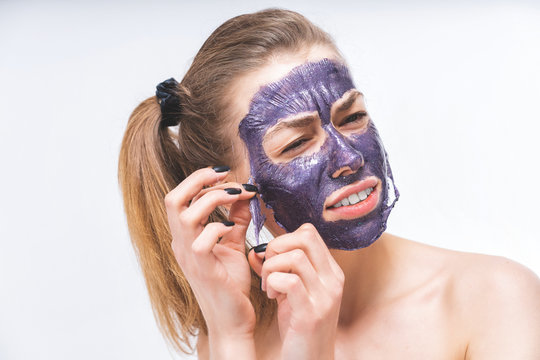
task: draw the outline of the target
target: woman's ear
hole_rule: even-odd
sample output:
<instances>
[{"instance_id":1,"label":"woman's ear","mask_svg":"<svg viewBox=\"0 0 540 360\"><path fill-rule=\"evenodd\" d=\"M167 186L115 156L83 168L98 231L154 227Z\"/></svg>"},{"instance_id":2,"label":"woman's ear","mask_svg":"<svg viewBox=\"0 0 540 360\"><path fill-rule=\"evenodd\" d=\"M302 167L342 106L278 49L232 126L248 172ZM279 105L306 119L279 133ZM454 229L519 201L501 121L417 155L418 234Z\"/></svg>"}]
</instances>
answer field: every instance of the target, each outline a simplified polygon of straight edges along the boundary
<instances>
[{"instance_id":1,"label":"woman's ear","mask_svg":"<svg viewBox=\"0 0 540 360\"><path fill-rule=\"evenodd\" d=\"M248 254L248 261L253 270L257 273L257 275L261 276L262 268L262 267L264 260L265 252L257 253L252 249L251 249Z\"/></svg>"}]
</instances>

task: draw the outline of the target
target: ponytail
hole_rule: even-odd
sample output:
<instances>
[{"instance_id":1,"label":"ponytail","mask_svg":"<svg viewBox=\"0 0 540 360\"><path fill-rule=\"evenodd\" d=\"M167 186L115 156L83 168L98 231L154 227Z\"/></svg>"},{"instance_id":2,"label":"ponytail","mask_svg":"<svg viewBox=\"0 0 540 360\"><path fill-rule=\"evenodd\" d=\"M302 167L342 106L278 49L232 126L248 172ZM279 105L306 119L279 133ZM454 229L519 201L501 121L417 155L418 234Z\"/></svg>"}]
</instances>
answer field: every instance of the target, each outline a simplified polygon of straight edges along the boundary
<instances>
[{"instance_id":1,"label":"ponytail","mask_svg":"<svg viewBox=\"0 0 540 360\"><path fill-rule=\"evenodd\" d=\"M159 328L173 347L183 352L194 350L188 338L196 334L197 329L206 329L202 314L189 285L178 265L171 248L171 238L163 199L167 193L184 179L186 175L182 169L179 150L169 134L170 129L162 124L160 107L155 97L151 97L142 102L131 114L122 143L119 159L119 181L123 194L124 204L130 236L139 262L141 266L154 312ZM178 332L177 324L182 324Z\"/></svg>"}]
</instances>

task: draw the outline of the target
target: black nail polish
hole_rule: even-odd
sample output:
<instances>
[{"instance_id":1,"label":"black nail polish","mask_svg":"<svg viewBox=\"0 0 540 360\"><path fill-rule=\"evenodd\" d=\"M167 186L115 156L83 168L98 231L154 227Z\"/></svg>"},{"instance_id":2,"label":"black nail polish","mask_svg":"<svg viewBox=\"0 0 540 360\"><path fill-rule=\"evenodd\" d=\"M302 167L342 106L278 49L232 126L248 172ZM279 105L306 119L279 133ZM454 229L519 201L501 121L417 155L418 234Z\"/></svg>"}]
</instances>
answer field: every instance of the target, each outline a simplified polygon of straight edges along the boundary
<instances>
[{"instance_id":1,"label":"black nail polish","mask_svg":"<svg viewBox=\"0 0 540 360\"><path fill-rule=\"evenodd\" d=\"M253 246L253 250L256 252L254 253L260 253L266 251L267 245L267 243L263 243L263 244L258 245L254 247Z\"/></svg>"},{"instance_id":2,"label":"black nail polish","mask_svg":"<svg viewBox=\"0 0 540 360\"><path fill-rule=\"evenodd\" d=\"M222 221L222 222L225 226L230 227L236 224L234 222L225 220L226 221Z\"/></svg>"},{"instance_id":3,"label":"black nail polish","mask_svg":"<svg viewBox=\"0 0 540 360\"><path fill-rule=\"evenodd\" d=\"M221 165L217 166L214 166L212 169L216 172L218 173L230 171L230 167L225 165Z\"/></svg>"},{"instance_id":4,"label":"black nail polish","mask_svg":"<svg viewBox=\"0 0 540 360\"><path fill-rule=\"evenodd\" d=\"M242 191L241 189L235 188L225 188L227 189L223 189L230 195L237 195L241 193Z\"/></svg>"},{"instance_id":5,"label":"black nail polish","mask_svg":"<svg viewBox=\"0 0 540 360\"><path fill-rule=\"evenodd\" d=\"M258 192L258 188L255 186L251 184L242 184L243 188L247 191L252 192Z\"/></svg>"}]
</instances>

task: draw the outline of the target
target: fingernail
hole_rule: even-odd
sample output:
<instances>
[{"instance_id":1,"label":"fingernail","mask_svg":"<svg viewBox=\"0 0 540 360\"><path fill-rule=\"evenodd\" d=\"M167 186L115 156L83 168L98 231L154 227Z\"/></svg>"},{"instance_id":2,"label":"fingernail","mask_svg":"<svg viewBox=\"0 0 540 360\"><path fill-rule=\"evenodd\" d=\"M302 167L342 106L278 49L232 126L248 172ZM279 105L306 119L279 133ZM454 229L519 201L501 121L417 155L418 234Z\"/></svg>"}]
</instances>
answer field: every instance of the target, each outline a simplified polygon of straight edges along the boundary
<instances>
[{"instance_id":1,"label":"fingernail","mask_svg":"<svg viewBox=\"0 0 540 360\"><path fill-rule=\"evenodd\" d=\"M252 192L258 192L258 188L255 186L251 184L242 184L243 188L247 191Z\"/></svg>"},{"instance_id":2,"label":"fingernail","mask_svg":"<svg viewBox=\"0 0 540 360\"><path fill-rule=\"evenodd\" d=\"M222 221L222 222L225 226L230 227L236 224L234 222L225 220L226 221Z\"/></svg>"},{"instance_id":3,"label":"fingernail","mask_svg":"<svg viewBox=\"0 0 540 360\"><path fill-rule=\"evenodd\" d=\"M215 166L212 168L215 172L220 173L230 171L230 167L225 165L218 165L220 166Z\"/></svg>"},{"instance_id":4,"label":"fingernail","mask_svg":"<svg viewBox=\"0 0 540 360\"><path fill-rule=\"evenodd\" d=\"M242 191L241 189L235 188L225 188L227 189L223 189L230 195L236 195L241 193Z\"/></svg>"},{"instance_id":5,"label":"fingernail","mask_svg":"<svg viewBox=\"0 0 540 360\"><path fill-rule=\"evenodd\" d=\"M263 243L263 244L258 245L254 247L253 246L253 250L256 252L254 253L260 253L265 251L267 247L267 243Z\"/></svg>"}]
</instances>

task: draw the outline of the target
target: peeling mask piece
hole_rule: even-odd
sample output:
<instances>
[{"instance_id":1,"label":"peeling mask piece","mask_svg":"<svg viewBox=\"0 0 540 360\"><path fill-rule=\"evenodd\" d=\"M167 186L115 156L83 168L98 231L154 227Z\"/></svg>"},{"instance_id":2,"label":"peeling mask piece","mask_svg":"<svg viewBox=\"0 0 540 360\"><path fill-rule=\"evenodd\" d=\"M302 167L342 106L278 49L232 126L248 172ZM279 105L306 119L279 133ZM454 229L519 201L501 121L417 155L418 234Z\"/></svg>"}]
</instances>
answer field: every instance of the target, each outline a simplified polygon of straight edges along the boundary
<instances>
[{"instance_id":1,"label":"peeling mask piece","mask_svg":"<svg viewBox=\"0 0 540 360\"><path fill-rule=\"evenodd\" d=\"M293 69L281 80L264 86L253 96L248 113L239 125L240 136L245 143L249 153L252 181L258 186L261 197L267 206L273 210L276 222L288 232L294 232L301 224L309 222L315 226L329 248L352 250L368 246L378 239L386 228L387 218L400 195L394 183L387 155L378 133L370 118L363 132L344 135L331 122L331 106L348 91L355 88L346 65L327 59L316 62L306 63ZM308 155L300 155L287 162L273 162L266 153L263 144L264 135L280 120L304 112L318 112L325 138L319 150ZM260 208L254 204L250 208L257 229L262 226ZM357 201L366 195L360 191L367 187L373 189L364 200L353 205L343 205ZM346 167L352 171L341 172Z\"/></svg>"}]
</instances>

